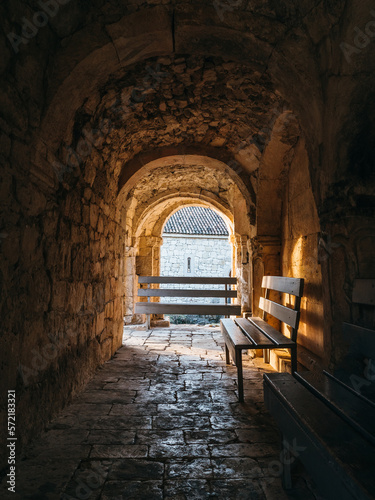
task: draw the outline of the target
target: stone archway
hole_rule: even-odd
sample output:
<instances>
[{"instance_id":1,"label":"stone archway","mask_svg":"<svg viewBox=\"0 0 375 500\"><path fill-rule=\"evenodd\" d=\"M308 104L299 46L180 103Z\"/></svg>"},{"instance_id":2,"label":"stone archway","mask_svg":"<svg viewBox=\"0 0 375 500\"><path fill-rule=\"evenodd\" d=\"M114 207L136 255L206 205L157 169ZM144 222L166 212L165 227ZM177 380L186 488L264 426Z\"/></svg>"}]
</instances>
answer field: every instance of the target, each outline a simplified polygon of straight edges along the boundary
<instances>
[{"instance_id":1,"label":"stone archway","mask_svg":"<svg viewBox=\"0 0 375 500\"><path fill-rule=\"evenodd\" d=\"M248 242L254 233L255 229L251 222L251 217L253 202L251 196L238 175L223 162L206 156L194 155L174 155L153 160L136 171L121 190L119 196L125 200L124 205L127 212L126 253L129 264L125 266L133 271L126 276L126 287L128 291L126 307L126 314L128 321L132 321L136 289L136 275L159 275L160 247L162 243L162 233L165 222L171 215L183 206L190 205L198 205L213 209L226 219L232 230L231 240L234 256L234 272L239 282L239 295L244 312L251 310L251 267L248 254Z\"/></svg>"}]
</instances>

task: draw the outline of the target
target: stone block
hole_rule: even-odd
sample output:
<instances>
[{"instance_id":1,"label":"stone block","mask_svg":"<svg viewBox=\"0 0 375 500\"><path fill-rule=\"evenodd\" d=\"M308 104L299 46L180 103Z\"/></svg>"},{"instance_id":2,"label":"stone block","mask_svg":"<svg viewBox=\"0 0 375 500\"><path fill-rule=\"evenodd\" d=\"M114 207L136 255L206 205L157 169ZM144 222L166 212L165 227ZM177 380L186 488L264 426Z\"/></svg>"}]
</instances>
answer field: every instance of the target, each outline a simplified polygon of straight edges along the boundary
<instances>
[{"instance_id":1,"label":"stone block","mask_svg":"<svg viewBox=\"0 0 375 500\"><path fill-rule=\"evenodd\" d=\"M111 301L107 303L106 302L105 309L105 318L113 318L114 307L114 303L115 302Z\"/></svg>"},{"instance_id":2,"label":"stone block","mask_svg":"<svg viewBox=\"0 0 375 500\"><path fill-rule=\"evenodd\" d=\"M88 225L90 224L90 206L86 205L83 205L82 210L82 220L83 224Z\"/></svg>"},{"instance_id":3,"label":"stone block","mask_svg":"<svg viewBox=\"0 0 375 500\"><path fill-rule=\"evenodd\" d=\"M98 223L97 228L98 233L103 233L104 231L105 220L103 216L104 215L99 215Z\"/></svg>"},{"instance_id":4,"label":"stone block","mask_svg":"<svg viewBox=\"0 0 375 500\"><path fill-rule=\"evenodd\" d=\"M151 326L157 328L169 328L170 326L170 322L169 320L161 319L152 319L151 322Z\"/></svg>"},{"instance_id":5,"label":"stone block","mask_svg":"<svg viewBox=\"0 0 375 500\"><path fill-rule=\"evenodd\" d=\"M85 292L84 307L85 311L91 311L93 306L93 296L92 285L90 284L86 284L85 287Z\"/></svg>"},{"instance_id":6,"label":"stone block","mask_svg":"<svg viewBox=\"0 0 375 500\"><path fill-rule=\"evenodd\" d=\"M68 306L71 312L76 313L80 311L84 305L85 292L86 292L84 283L79 282L77 283L73 283L69 284L67 288L68 296Z\"/></svg>"},{"instance_id":7,"label":"stone block","mask_svg":"<svg viewBox=\"0 0 375 500\"><path fill-rule=\"evenodd\" d=\"M123 301L123 297L117 297L114 299L113 306L113 317L116 318L122 318L123 314L123 309L122 305Z\"/></svg>"},{"instance_id":8,"label":"stone block","mask_svg":"<svg viewBox=\"0 0 375 500\"><path fill-rule=\"evenodd\" d=\"M133 315L134 311L134 304L130 303L129 301L125 301L124 310L124 314L127 316Z\"/></svg>"},{"instance_id":9,"label":"stone block","mask_svg":"<svg viewBox=\"0 0 375 500\"><path fill-rule=\"evenodd\" d=\"M90 225L95 231L97 226L99 214L99 208L97 205L93 204L91 204L90 207Z\"/></svg>"},{"instance_id":10,"label":"stone block","mask_svg":"<svg viewBox=\"0 0 375 500\"><path fill-rule=\"evenodd\" d=\"M67 283L64 281L59 281L55 280L52 287L52 302L51 306L54 311L59 310L64 310L66 306L67 296Z\"/></svg>"},{"instance_id":11,"label":"stone block","mask_svg":"<svg viewBox=\"0 0 375 500\"><path fill-rule=\"evenodd\" d=\"M40 236L38 228L35 226L26 226L23 233L22 242L22 246L21 248L24 260L27 266L31 264L31 263L41 259L42 256L41 251L42 251L39 245L39 240Z\"/></svg>"},{"instance_id":12,"label":"stone block","mask_svg":"<svg viewBox=\"0 0 375 500\"><path fill-rule=\"evenodd\" d=\"M1 240L1 248L2 254L4 258L7 262L9 266L11 266L17 263L20 257L21 237L21 233L19 228L15 227L9 230L9 232L5 233L7 237Z\"/></svg>"},{"instance_id":13,"label":"stone block","mask_svg":"<svg viewBox=\"0 0 375 500\"><path fill-rule=\"evenodd\" d=\"M100 346L100 350L101 362L103 362L109 360L112 356L112 338L106 338Z\"/></svg>"},{"instance_id":14,"label":"stone block","mask_svg":"<svg viewBox=\"0 0 375 500\"><path fill-rule=\"evenodd\" d=\"M104 330L105 324L105 313L104 311L96 315L96 328L95 335L97 336L101 335L102 331Z\"/></svg>"},{"instance_id":15,"label":"stone block","mask_svg":"<svg viewBox=\"0 0 375 500\"><path fill-rule=\"evenodd\" d=\"M91 186L93 185L96 175L96 168L92 161L88 160L85 165L85 169L84 180ZM91 196L91 189L86 189L85 192L85 198L90 200Z\"/></svg>"}]
</instances>

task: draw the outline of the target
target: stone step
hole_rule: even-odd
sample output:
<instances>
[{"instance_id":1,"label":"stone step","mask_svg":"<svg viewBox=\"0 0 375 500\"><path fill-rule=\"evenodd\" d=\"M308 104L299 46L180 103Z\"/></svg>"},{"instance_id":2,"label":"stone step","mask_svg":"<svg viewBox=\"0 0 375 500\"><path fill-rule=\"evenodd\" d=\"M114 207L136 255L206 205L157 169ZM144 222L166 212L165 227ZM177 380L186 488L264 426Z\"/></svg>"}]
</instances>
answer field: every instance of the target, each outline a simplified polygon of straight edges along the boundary
<instances>
[{"instance_id":1,"label":"stone step","mask_svg":"<svg viewBox=\"0 0 375 500\"><path fill-rule=\"evenodd\" d=\"M291 373L291 355L287 350L283 349L274 349L270 351L270 364L273 368L279 372L286 372Z\"/></svg>"}]
</instances>

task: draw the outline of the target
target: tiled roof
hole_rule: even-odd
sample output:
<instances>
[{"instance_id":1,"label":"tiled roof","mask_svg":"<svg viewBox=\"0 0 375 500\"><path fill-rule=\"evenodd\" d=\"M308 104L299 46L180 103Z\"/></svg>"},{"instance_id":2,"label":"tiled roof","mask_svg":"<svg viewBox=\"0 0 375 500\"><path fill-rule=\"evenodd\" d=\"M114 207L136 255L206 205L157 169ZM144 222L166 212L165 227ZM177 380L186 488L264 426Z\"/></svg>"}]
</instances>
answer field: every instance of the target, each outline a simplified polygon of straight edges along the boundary
<instances>
[{"instance_id":1,"label":"tiled roof","mask_svg":"<svg viewBox=\"0 0 375 500\"><path fill-rule=\"evenodd\" d=\"M170 217L164 228L164 234L189 234L212 235L229 235L228 230L226 225L222 218L217 213L210 209L197 206L192 206L188 207L184 207Z\"/></svg>"}]
</instances>

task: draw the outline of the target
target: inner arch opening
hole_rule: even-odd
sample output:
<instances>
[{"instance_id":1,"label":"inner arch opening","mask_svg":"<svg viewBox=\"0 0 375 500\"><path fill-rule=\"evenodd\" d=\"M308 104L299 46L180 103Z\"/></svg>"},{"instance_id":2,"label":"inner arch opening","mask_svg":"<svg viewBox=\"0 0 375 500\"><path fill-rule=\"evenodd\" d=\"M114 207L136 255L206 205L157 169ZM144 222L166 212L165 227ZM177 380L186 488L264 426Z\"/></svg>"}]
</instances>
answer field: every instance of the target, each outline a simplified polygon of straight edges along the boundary
<instances>
[{"instance_id":1,"label":"inner arch opening","mask_svg":"<svg viewBox=\"0 0 375 500\"><path fill-rule=\"evenodd\" d=\"M234 276L234 250L232 234L232 230L230 226L219 213L209 208L195 205L196 206L185 206L174 212L166 221L162 235L163 243L160 256L160 276L221 277ZM200 324L215 323L219 322L221 316L175 315L171 315L166 318L173 324L177 323ZM225 303L225 299L218 297L165 297L162 301L173 303L209 303L216 304ZM220 285L192 285L184 285L184 287L194 289L219 289ZM178 288L178 285L162 285L161 288Z\"/></svg>"}]
</instances>

